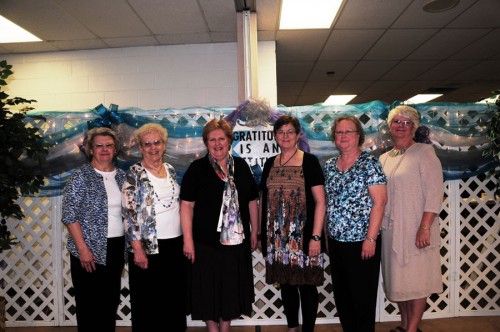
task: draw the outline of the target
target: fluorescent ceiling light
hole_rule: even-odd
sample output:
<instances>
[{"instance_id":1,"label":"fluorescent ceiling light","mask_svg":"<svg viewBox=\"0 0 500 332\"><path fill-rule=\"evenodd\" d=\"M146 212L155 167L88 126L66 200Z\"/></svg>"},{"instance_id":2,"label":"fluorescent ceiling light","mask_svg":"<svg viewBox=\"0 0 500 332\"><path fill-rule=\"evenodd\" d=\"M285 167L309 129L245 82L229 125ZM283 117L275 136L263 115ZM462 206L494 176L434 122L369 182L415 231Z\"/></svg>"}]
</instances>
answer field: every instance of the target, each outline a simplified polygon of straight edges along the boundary
<instances>
[{"instance_id":1,"label":"fluorescent ceiling light","mask_svg":"<svg viewBox=\"0 0 500 332\"><path fill-rule=\"evenodd\" d=\"M283 0L281 9L280 26L280 30L295 29L329 29L342 3L342 0Z\"/></svg>"},{"instance_id":2,"label":"fluorescent ceiling light","mask_svg":"<svg viewBox=\"0 0 500 332\"><path fill-rule=\"evenodd\" d=\"M404 102L405 104L408 103L413 104L424 103L431 100L435 99L443 95L444 94L419 94L412 97Z\"/></svg>"},{"instance_id":3,"label":"fluorescent ceiling light","mask_svg":"<svg viewBox=\"0 0 500 332\"><path fill-rule=\"evenodd\" d=\"M345 105L357 96L358 95L330 95L324 103L323 101L323 105Z\"/></svg>"},{"instance_id":4,"label":"fluorescent ceiling light","mask_svg":"<svg viewBox=\"0 0 500 332\"><path fill-rule=\"evenodd\" d=\"M24 29L7 19L0 15L0 43L10 43L25 42L29 42L42 41L40 39Z\"/></svg>"}]
</instances>

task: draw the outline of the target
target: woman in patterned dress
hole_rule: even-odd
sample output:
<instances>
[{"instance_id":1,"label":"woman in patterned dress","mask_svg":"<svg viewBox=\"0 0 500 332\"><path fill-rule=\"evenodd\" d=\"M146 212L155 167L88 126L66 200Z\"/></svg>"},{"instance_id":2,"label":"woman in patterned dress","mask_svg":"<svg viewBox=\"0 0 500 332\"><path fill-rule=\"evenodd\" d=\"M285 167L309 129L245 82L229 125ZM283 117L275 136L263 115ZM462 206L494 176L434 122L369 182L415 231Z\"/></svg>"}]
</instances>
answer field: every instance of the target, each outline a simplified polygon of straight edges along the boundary
<instances>
[{"instance_id":1,"label":"woman in patterned dress","mask_svg":"<svg viewBox=\"0 0 500 332\"><path fill-rule=\"evenodd\" d=\"M302 308L302 332L310 332L314 330L319 300L317 287L324 283L324 255L325 245L323 233L323 226L325 214L325 198L323 173L318 160L314 155L300 150L298 144L301 127L299 122L295 117L284 115L274 123L274 134L281 151L279 155L269 158L265 163L260 186L261 192L261 245L266 265L266 283L271 284L279 284L289 331L297 331L299 323L299 308Z\"/></svg>"},{"instance_id":2,"label":"woman in patterned dress","mask_svg":"<svg viewBox=\"0 0 500 332\"><path fill-rule=\"evenodd\" d=\"M344 331L355 332L374 332L381 257L381 240L379 234L385 205L387 200L386 177L378 160L367 152L360 150L366 136L360 122L355 116L342 116L336 118L331 128L332 139L340 153L327 161L324 168L327 203L327 213L326 224L333 290L337 311Z\"/></svg>"}]
</instances>

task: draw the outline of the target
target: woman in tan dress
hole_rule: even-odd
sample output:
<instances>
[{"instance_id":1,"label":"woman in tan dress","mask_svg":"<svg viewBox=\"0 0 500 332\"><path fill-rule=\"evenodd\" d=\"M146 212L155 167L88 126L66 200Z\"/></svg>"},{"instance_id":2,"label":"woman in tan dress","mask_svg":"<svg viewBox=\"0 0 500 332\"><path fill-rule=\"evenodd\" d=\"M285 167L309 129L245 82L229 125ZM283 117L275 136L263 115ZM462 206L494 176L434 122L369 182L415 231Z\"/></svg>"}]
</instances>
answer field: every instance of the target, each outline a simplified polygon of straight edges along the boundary
<instances>
[{"instance_id":1,"label":"woman in tan dress","mask_svg":"<svg viewBox=\"0 0 500 332\"><path fill-rule=\"evenodd\" d=\"M388 201L385 211L382 226L382 266L384 290L389 300L397 303L401 317L401 325L390 331L397 332L416 332L425 310L427 297L434 293L441 293L443 289L440 262L440 235L438 215L441 209L444 188L441 163L437 157L432 145L417 143L413 139L415 132L419 125L419 114L414 108L407 106L398 106L389 112L388 121L394 144L393 149L383 154L380 159L388 180Z\"/></svg>"}]
</instances>

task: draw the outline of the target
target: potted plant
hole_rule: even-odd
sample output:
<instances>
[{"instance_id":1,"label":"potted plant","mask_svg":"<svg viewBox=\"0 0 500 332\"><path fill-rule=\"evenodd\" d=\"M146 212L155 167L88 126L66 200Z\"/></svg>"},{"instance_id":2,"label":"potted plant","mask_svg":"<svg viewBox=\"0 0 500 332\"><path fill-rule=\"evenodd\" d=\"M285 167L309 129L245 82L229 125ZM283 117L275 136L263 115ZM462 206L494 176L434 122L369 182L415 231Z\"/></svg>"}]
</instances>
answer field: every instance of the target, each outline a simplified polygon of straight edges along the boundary
<instances>
[{"instance_id":1,"label":"potted plant","mask_svg":"<svg viewBox=\"0 0 500 332\"><path fill-rule=\"evenodd\" d=\"M490 141L490 145L483 152L483 157L492 157L496 162L496 167L488 171L487 176L496 178L496 184L495 195L498 199L500 196L500 129L500 90L496 90L492 92L496 95L492 99L494 100L493 104L489 103L487 104L495 109L494 115L490 118L486 124L487 132L487 136Z\"/></svg>"},{"instance_id":2,"label":"potted plant","mask_svg":"<svg viewBox=\"0 0 500 332\"><path fill-rule=\"evenodd\" d=\"M25 120L26 112L34 108L28 106L37 101L16 97L11 97L5 92L8 78L13 74L12 67L4 59L0 63L0 156L0 265L2 272L7 264L3 258L2 253L18 243L17 239L8 231L8 220L13 219L23 220L24 214L17 201L22 196L37 194L44 181L43 175L37 174L33 165L27 165L26 161L29 160L36 165L43 163L48 152L48 145L42 141L42 137L38 128L26 126ZM5 331L5 300L3 296L4 280L0 278L0 331Z\"/></svg>"}]
</instances>

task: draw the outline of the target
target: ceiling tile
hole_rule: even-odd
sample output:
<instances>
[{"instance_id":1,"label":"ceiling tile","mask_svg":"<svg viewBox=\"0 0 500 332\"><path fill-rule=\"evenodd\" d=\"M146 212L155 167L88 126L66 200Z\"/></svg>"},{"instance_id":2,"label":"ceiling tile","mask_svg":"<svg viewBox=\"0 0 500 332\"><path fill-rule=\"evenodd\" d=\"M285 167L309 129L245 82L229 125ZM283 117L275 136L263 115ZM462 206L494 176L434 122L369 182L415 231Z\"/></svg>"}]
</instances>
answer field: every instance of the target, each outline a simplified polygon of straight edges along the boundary
<instances>
[{"instance_id":1,"label":"ceiling tile","mask_svg":"<svg viewBox=\"0 0 500 332\"><path fill-rule=\"evenodd\" d=\"M309 77L308 81L321 82L338 81L344 79L347 75L357 63L357 61L318 61L314 66ZM333 72L333 76L329 76L327 72Z\"/></svg>"},{"instance_id":2,"label":"ceiling tile","mask_svg":"<svg viewBox=\"0 0 500 332\"><path fill-rule=\"evenodd\" d=\"M362 92L367 88L374 82L372 81L367 80L359 81L349 81L343 80L345 81L340 82L338 86L335 89L334 93L337 94L358 94Z\"/></svg>"},{"instance_id":3,"label":"ceiling tile","mask_svg":"<svg viewBox=\"0 0 500 332\"><path fill-rule=\"evenodd\" d=\"M329 95L333 93L335 89L339 84L339 81L333 81L331 82L307 82L304 86L302 90L302 93L310 95L314 94L318 94L322 95L325 94Z\"/></svg>"},{"instance_id":4,"label":"ceiling tile","mask_svg":"<svg viewBox=\"0 0 500 332\"><path fill-rule=\"evenodd\" d=\"M435 28L444 28L459 15L467 15L467 9L474 3L478 0L460 0L460 3L452 9L446 11L435 13L429 13L424 11L422 7L428 0L425 1L421 0L414 1L392 26L394 28L416 28L420 29Z\"/></svg>"},{"instance_id":5,"label":"ceiling tile","mask_svg":"<svg viewBox=\"0 0 500 332\"><path fill-rule=\"evenodd\" d=\"M207 21L209 31L214 32L232 32L236 34L237 26L237 16L235 10L235 5L234 1L222 0L211 0L209 1L198 1L202 11L203 15ZM181 1L176 1L177 3Z\"/></svg>"},{"instance_id":6,"label":"ceiling tile","mask_svg":"<svg viewBox=\"0 0 500 332\"><path fill-rule=\"evenodd\" d=\"M377 41L385 31L384 29L375 29L373 30L336 30L332 33L319 57L320 60L357 60L362 59L365 54Z\"/></svg>"},{"instance_id":7,"label":"ceiling tile","mask_svg":"<svg viewBox=\"0 0 500 332\"><path fill-rule=\"evenodd\" d=\"M439 30L436 29L388 29L363 58L365 60L394 60L403 59L407 56L431 37Z\"/></svg>"},{"instance_id":8,"label":"ceiling tile","mask_svg":"<svg viewBox=\"0 0 500 332\"><path fill-rule=\"evenodd\" d=\"M413 60L442 60L447 58L466 47L479 38L481 38L491 31L487 29L443 29L435 35L428 41L408 56L408 59Z\"/></svg>"},{"instance_id":9,"label":"ceiling tile","mask_svg":"<svg viewBox=\"0 0 500 332\"><path fill-rule=\"evenodd\" d=\"M291 95L298 96L300 93L303 87L304 83L302 82L283 82L283 83L279 85L277 90L278 94L287 95Z\"/></svg>"},{"instance_id":10,"label":"ceiling tile","mask_svg":"<svg viewBox=\"0 0 500 332\"><path fill-rule=\"evenodd\" d=\"M439 63L436 61L402 61L390 70L387 74L382 77L383 80L412 80L416 77L420 75L430 68L434 66Z\"/></svg>"},{"instance_id":11,"label":"ceiling tile","mask_svg":"<svg viewBox=\"0 0 500 332\"><path fill-rule=\"evenodd\" d=\"M412 0L388 0L382 1L350 0L345 2L344 8L342 8L341 14L335 24L335 28L340 29L373 29L388 28L402 13L411 1Z\"/></svg>"},{"instance_id":12,"label":"ceiling tile","mask_svg":"<svg viewBox=\"0 0 500 332\"><path fill-rule=\"evenodd\" d=\"M316 60L328 37L329 31L324 29L322 30L281 30L277 32L276 53L280 61L312 61Z\"/></svg>"},{"instance_id":13,"label":"ceiling tile","mask_svg":"<svg viewBox=\"0 0 500 332\"><path fill-rule=\"evenodd\" d=\"M446 80L464 71L478 63L478 61L460 61L446 60L430 68L419 76L414 79L419 80Z\"/></svg>"},{"instance_id":14,"label":"ceiling tile","mask_svg":"<svg viewBox=\"0 0 500 332\"><path fill-rule=\"evenodd\" d=\"M374 81L367 89L368 93L377 95L384 94L394 91L400 87L401 85L401 81L400 81L399 81L377 80L379 81Z\"/></svg>"},{"instance_id":15,"label":"ceiling tile","mask_svg":"<svg viewBox=\"0 0 500 332\"><path fill-rule=\"evenodd\" d=\"M500 61L483 61L468 69L463 71L457 75L450 78L450 80L478 80L487 77L493 72L500 72Z\"/></svg>"},{"instance_id":16,"label":"ceiling tile","mask_svg":"<svg viewBox=\"0 0 500 332\"><path fill-rule=\"evenodd\" d=\"M206 25L203 15L198 6L198 1L194 0L150 0L146 1L142 0L127 0L142 19L152 33L161 35L176 34L184 34L204 32L208 32L208 28ZM235 16L234 10L230 16ZM234 17L231 17L230 20L235 19Z\"/></svg>"},{"instance_id":17,"label":"ceiling tile","mask_svg":"<svg viewBox=\"0 0 500 332\"><path fill-rule=\"evenodd\" d=\"M500 1L496 0L482 0L478 1L468 0L461 0L459 5L456 7L464 6L468 6L472 3L474 4L464 12L462 13L447 26L447 28L482 28L489 27L494 28L498 27L498 22L500 10Z\"/></svg>"},{"instance_id":18,"label":"ceiling tile","mask_svg":"<svg viewBox=\"0 0 500 332\"><path fill-rule=\"evenodd\" d=\"M31 32L41 39L50 41L59 40L86 39L97 38L84 24L77 21L63 9L51 1L25 0L14 1L0 1L0 11L3 16Z\"/></svg>"},{"instance_id":19,"label":"ceiling tile","mask_svg":"<svg viewBox=\"0 0 500 332\"><path fill-rule=\"evenodd\" d=\"M83 1L79 0L55 0L59 6L75 18L76 21L85 22L88 29L98 37L102 38L111 37L142 36L146 35L150 33L144 24L128 4L128 3L121 0L87 0Z\"/></svg>"},{"instance_id":20,"label":"ceiling tile","mask_svg":"<svg viewBox=\"0 0 500 332\"><path fill-rule=\"evenodd\" d=\"M278 62L277 65L277 80L281 82L295 82L299 81L303 82L306 80L313 65L313 62Z\"/></svg>"},{"instance_id":21,"label":"ceiling tile","mask_svg":"<svg viewBox=\"0 0 500 332\"><path fill-rule=\"evenodd\" d=\"M353 69L348 75L345 79L348 80L376 80L380 78L389 71L397 65L398 61L360 61Z\"/></svg>"},{"instance_id":22,"label":"ceiling tile","mask_svg":"<svg viewBox=\"0 0 500 332\"><path fill-rule=\"evenodd\" d=\"M453 59L486 59L491 57L496 54L500 54L500 28L496 28L498 29L493 30L469 45L460 51L450 57Z\"/></svg>"}]
</instances>

